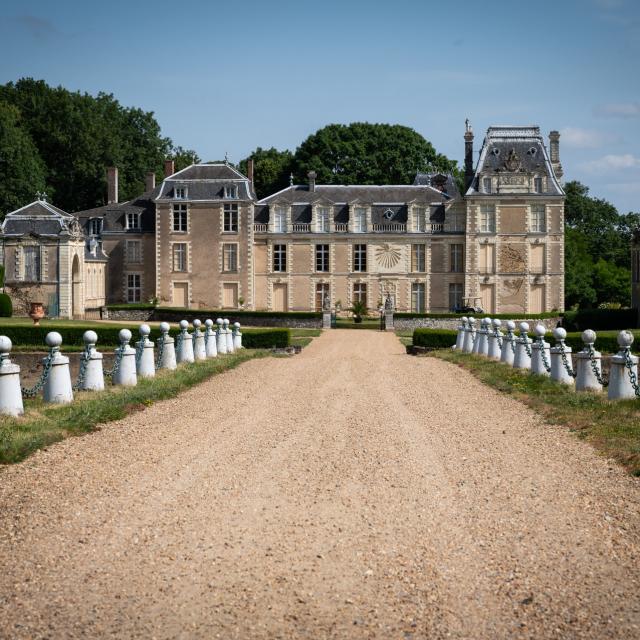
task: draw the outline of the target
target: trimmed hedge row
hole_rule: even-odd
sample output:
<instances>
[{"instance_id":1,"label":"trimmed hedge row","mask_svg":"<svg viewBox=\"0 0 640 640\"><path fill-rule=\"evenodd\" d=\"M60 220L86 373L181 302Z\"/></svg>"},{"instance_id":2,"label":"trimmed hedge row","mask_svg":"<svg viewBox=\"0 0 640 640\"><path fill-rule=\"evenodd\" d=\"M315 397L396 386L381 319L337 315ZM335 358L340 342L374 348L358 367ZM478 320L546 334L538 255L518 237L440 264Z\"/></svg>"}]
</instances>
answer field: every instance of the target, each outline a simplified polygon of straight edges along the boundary
<instances>
[{"instance_id":1,"label":"trimmed hedge row","mask_svg":"<svg viewBox=\"0 0 640 640\"><path fill-rule=\"evenodd\" d=\"M560 318L563 314L562 312L548 312L536 314L481 314L477 315L466 313L406 313L394 313L394 318L451 318L472 317L482 318L488 315L492 318L507 319L517 319L521 320L530 319Z\"/></svg>"},{"instance_id":2,"label":"trimmed hedge row","mask_svg":"<svg viewBox=\"0 0 640 640\"><path fill-rule=\"evenodd\" d=\"M638 326L638 309L634 308L628 308L626 309L587 309L565 312L562 324L568 331L584 331L585 329L602 330L620 330L634 328Z\"/></svg>"},{"instance_id":3,"label":"trimmed hedge row","mask_svg":"<svg viewBox=\"0 0 640 640\"><path fill-rule=\"evenodd\" d=\"M84 346L82 336L88 327L43 327L13 326L9 325L1 328L1 334L9 337L17 349L20 345L41 346L46 349L45 338L47 333L54 330L61 334L63 340L62 351L65 345ZM290 330L286 328L273 328L263 329L242 329L243 346L247 348L257 348L286 347L290 345ZM113 348L119 344L118 334L122 327L93 327L89 327L98 334L98 350ZM138 339L138 326L129 327L133 334L132 343ZM150 338L155 341L160 334L158 329L153 326ZM174 337L179 333L179 329L173 328L169 333Z\"/></svg>"},{"instance_id":4,"label":"trimmed hedge row","mask_svg":"<svg viewBox=\"0 0 640 640\"><path fill-rule=\"evenodd\" d=\"M416 346L438 349L443 348L449 348L456 343L457 330L438 329L416 328L413 333L413 345Z\"/></svg>"},{"instance_id":5,"label":"trimmed hedge row","mask_svg":"<svg viewBox=\"0 0 640 640\"><path fill-rule=\"evenodd\" d=\"M0 293L0 317L12 317L13 309L12 301L9 295L4 293Z\"/></svg>"},{"instance_id":6,"label":"trimmed hedge row","mask_svg":"<svg viewBox=\"0 0 640 640\"><path fill-rule=\"evenodd\" d=\"M263 318L321 319L323 313L317 312L292 312L258 311L232 310L194 309L155 306L150 304L120 304L118 305L108 305L106 309L116 311L125 311L152 310L158 312L160 315L164 313L177 314L188 316L194 315L198 316L223 317L236 319Z\"/></svg>"}]
</instances>

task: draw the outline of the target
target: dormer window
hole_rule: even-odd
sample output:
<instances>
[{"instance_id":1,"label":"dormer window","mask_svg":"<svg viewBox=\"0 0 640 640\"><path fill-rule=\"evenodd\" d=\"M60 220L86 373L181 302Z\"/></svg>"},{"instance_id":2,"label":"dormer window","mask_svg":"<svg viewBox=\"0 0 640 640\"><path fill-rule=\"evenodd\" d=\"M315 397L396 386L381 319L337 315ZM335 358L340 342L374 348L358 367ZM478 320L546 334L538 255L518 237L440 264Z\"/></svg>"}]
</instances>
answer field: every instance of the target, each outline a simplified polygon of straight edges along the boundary
<instances>
[{"instance_id":1,"label":"dormer window","mask_svg":"<svg viewBox=\"0 0 640 640\"><path fill-rule=\"evenodd\" d=\"M177 199L186 199L187 197L187 191L186 187L182 186L180 187L175 187L174 190L174 198Z\"/></svg>"},{"instance_id":2,"label":"dormer window","mask_svg":"<svg viewBox=\"0 0 640 640\"><path fill-rule=\"evenodd\" d=\"M322 233L328 233L330 229L329 226L329 207L318 207L316 212L317 228L317 232Z\"/></svg>"},{"instance_id":3,"label":"dormer window","mask_svg":"<svg viewBox=\"0 0 640 640\"><path fill-rule=\"evenodd\" d=\"M281 206L276 206L274 212L274 229L273 229L275 233L285 233L287 229L287 212L285 207Z\"/></svg>"},{"instance_id":4,"label":"dormer window","mask_svg":"<svg viewBox=\"0 0 640 640\"><path fill-rule=\"evenodd\" d=\"M541 177L534 177L534 192L537 193L542 193L543 189L543 181Z\"/></svg>"},{"instance_id":5,"label":"dormer window","mask_svg":"<svg viewBox=\"0 0 640 640\"><path fill-rule=\"evenodd\" d=\"M392 209L386 209L388 210L384 211L384 218L389 221L394 217L395 213Z\"/></svg>"},{"instance_id":6,"label":"dormer window","mask_svg":"<svg viewBox=\"0 0 640 640\"><path fill-rule=\"evenodd\" d=\"M484 178L483 179L483 192L488 194L492 193L492 181L490 177L486 177Z\"/></svg>"},{"instance_id":7,"label":"dormer window","mask_svg":"<svg viewBox=\"0 0 640 640\"><path fill-rule=\"evenodd\" d=\"M134 213L130 212L126 214L125 227L128 230L141 230L141 213Z\"/></svg>"},{"instance_id":8,"label":"dormer window","mask_svg":"<svg viewBox=\"0 0 640 640\"><path fill-rule=\"evenodd\" d=\"M224 197L230 199L236 199L238 196L238 189L237 185L228 185L224 187Z\"/></svg>"},{"instance_id":9,"label":"dormer window","mask_svg":"<svg viewBox=\"0 0 640 640\"><path fill-rule=\"evenodd\" d=\"M89 236L97 236L101 234L103 225L103 218L91 218L89 221Z\"/></svg>"}]
</instances>

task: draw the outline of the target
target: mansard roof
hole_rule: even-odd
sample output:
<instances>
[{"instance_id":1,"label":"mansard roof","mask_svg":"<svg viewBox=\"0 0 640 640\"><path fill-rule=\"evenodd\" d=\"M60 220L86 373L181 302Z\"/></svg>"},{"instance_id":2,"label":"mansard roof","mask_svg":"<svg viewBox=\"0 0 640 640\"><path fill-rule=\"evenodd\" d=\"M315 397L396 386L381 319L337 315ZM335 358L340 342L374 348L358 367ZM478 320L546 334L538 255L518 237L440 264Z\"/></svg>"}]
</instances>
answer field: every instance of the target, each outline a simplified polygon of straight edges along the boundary
<instances>
[{"instance_id":1,"label":"mansard roof","mask_svg":"<svg viewBox=\"0 0 640 640\"><path fill-rule=\"evenodd\" d=\"M539 126L492 126L487 131L473 179L466 195L474 195L479 193L479 179L480 175L505 174L534 174L547 177L545 193L530 195L555 196L563 196L564 192L555 175Z\"/></svg>"},{"instance_id":2,"label":"mansard roof","mask_svg":"<svg viewBox=\"0 0 640 640\"><path fill-rule=\"evenodd\" d=\"M248 178L233 167L225 163L202 163L192 165L166 178L162 183L157 199L162 201L173 200L175 196L175 189L184 186L187 190L187 201L204 201L225 199L225 187L233 185L238 188L238 200L248 200L256 198Z\"/></svg>"},{"instance_id":3,"label":"mansard roof","mask_svg":"<svg viewBox=\"0 0 640 640\"><path fill-rule=\"evenodd\" d=\"M0 232L5 236L21 236L25 235L44 236L52 236L67 235L79 232L73 225L75 221L74 216L43 200L37 200L33 202L7 214L0 228Z\"/></svg>"}]
</instances>

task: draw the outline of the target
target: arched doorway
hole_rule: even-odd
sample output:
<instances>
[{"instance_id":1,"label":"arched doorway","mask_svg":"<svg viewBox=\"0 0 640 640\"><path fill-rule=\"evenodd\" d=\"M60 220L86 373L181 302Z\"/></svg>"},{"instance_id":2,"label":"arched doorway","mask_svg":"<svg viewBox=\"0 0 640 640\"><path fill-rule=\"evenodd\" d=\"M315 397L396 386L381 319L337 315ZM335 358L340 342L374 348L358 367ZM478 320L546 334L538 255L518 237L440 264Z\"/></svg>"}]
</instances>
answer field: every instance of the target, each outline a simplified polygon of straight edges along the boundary
<instances>
[{"instance_id":1,"label":"arched doorway","mask_svg":"<svg viewBox=\"0 0 640 640\"><path fill-rule=\"evenodd\" d=\"M77 254L73 257L72 270L72 317L77 318L81 318L83 314L83 308L81 292L81 283L80 262Z\"/></svg>"}]
</instances>

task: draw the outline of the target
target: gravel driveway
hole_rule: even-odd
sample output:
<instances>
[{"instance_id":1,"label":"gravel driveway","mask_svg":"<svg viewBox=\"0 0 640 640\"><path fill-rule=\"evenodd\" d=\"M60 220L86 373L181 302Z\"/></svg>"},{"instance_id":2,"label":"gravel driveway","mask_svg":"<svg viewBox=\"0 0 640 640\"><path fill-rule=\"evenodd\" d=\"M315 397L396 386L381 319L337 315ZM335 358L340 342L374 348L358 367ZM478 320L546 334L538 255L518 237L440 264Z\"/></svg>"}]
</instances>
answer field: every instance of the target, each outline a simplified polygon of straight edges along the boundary
<instances>
[{"instance_id":1,"label":"gravel driveway","mask_svg":"<svg viewBox=\"0 0 640 640\"><path fill-rule=\"evenodd\" d=\"M325 333L295 358L254 360L182 394L83 437L69 439L0 472L0 638L378 638L385 639L640 638L640 483L561 428L549 425L519 403L480 384L467 373L437 359L408 357L396 336L376 332L335 330Z\"/></svg>"}]
</instances>

